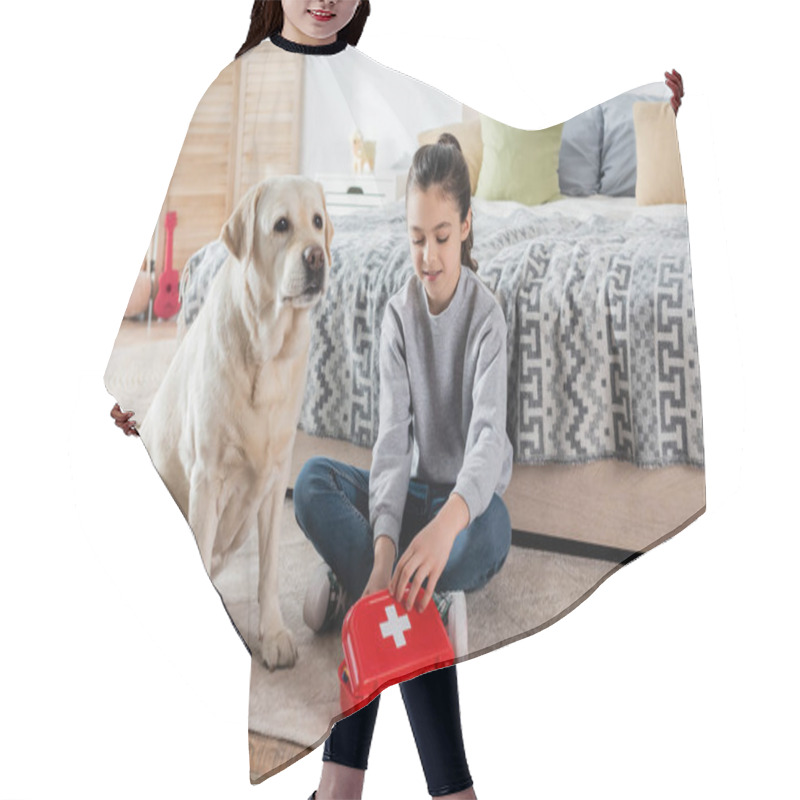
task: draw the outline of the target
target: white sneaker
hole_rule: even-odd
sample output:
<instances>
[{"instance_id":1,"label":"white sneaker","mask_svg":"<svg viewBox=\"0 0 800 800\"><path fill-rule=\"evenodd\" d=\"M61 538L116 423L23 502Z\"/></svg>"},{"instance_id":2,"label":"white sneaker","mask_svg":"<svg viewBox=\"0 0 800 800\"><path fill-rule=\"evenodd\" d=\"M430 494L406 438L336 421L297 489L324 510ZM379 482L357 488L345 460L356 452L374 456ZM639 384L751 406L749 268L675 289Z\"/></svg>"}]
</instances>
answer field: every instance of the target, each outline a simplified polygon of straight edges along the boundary
<instances>
[{"instance_id":1,"label":"white sneaker","mask_svg":"<svg viewBox=\"0 0 800 800\"><path fill-rule=\"evenodd\" d=\"M468 655L468 632L466 599L464 591L454 591L452 592L434 592L432 598L435 602L454 651L455 659Z\"/></svg>"},{"instance_id":2,"label":"white sneaker","mask_svg":"<svg viewBox=\"0 0 800 800\"><path fill-rule=\"evenodd\" d=\"M332 570L323 562L314 570L306 593L303 610L303 618L306 625L316 633L323 633L342 623L348 605L345 592Z\"/></svg>"}]
</instances>

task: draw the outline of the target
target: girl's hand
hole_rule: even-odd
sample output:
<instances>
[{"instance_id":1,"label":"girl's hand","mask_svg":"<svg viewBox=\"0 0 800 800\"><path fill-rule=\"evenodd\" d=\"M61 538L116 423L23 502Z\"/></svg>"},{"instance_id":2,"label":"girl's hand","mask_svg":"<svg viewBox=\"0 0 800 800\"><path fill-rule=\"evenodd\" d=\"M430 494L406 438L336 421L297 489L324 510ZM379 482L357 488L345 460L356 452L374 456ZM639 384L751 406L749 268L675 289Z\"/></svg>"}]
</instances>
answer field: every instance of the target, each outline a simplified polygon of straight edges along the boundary
<instances>
[{"instance_id":1,"label":"girl's hand","mask_svg":"<svg viewBox=\"0 0 800 800\"><path fill-rule=\"evenodd\" d=\"M404 604L406 610L410 610L424 581L427 579L427 585L420 597L417 608L420 612L424 610L431 597L440 576L447 562L453 543L458 532L445 529L437 516L417 534L399 561L396 568L389 587L390 592L397 602L401 602L406 585L410 583L410 589Z\"/></svg>"},{"instance_id":2,"label":"girl's hand","mask_svg":"<svg viewBox=\"0 0 800 800\"><path fill-rule=\"evenodd\" d=\"M390 582L395 553L395 546L391 539L385 536L379 536L374 545L374 564L362 597L387 589Z\"/></svg>"},{"instance_id":3,"label":"girl's hand","mask_svg":"<svg viewBox=\"0 0 800 800\"><path fill-rule=\"evenodd\" d=\"M115 425L123 430L126 435L134 435L138 437L139 433L136 429L136 421L132 419L134 412L123 412L117 402L111 410L111 415L115 421Z\"/></svg>"},{"instance_id":4,"label":"girl's hand","mask_svg":"<svg viewBox=\"0 0 800 800\"><path fill-rule=\"evenodd\" d=\"M665 72L666 84L672 92L673 96L670 101L675 114L677 115L681 103L681 99L684 95L682 76L674 69L670 72Z\"/></svg>"},{"instance_id":5,"label":"girl's hand","mask_svg":"<svg viewBox=\"0 0 800 800\"><path fill-rule=\"evenodd\" d=\"M391 564L387 570L375 564L372 571L362 596L363 597L389 588L391 577Z\"/></svg>"},{"instance_id":6,"label":"girl's hand","mask_svg":"<svg viewBox=\"0 0 800 800\"><path fill-rule=\"evenodd\" d=\"M402 600L406 585L410 584L409 592L404 605L407 611L413 606L424 581L427 579L427 584L416 606L421 613L426 608L441 575L446 565L456 537L469 523L469 510L464 500L458 495L453 493L435 518L428 523L414 538L398 562L388 590L399 604Z\"/></svg>"}]
</instances>

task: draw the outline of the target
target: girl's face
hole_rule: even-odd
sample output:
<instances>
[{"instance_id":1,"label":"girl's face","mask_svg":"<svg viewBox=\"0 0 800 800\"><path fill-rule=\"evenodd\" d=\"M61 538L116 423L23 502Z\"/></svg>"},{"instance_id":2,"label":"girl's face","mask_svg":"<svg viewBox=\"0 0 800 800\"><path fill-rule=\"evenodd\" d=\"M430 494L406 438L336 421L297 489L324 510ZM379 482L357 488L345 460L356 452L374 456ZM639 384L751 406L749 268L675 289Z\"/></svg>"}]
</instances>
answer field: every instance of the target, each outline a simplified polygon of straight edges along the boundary
<instances>
[{"instance_id":1,"label":"girl's face","mask_svg":"<svg viewBox=\"0 0 800 800\"><path fill-rule=\"evenodd\" d=\"M298 44L315 45L331 44L336 41L337 33L352 20L360 0L281 0L284 19L282 34L285 38Z\"/></svg>"},{"instance_id":2,"label":"girl's face","mask_svg":"<svg viewBox=\"0 0 800 800\"><path fill-rule=\"evenodd\" d=\"M468 236L471 225L471 208L462 224L456 200L441 191L440 187L433 185L424 191L416 187L410 189L407 199L407 220L411 253L415 271L425 289L431 314L437 315L446 309L454 294L459 280L461 268L461 244Z\"/></svg>"}]
</instances>

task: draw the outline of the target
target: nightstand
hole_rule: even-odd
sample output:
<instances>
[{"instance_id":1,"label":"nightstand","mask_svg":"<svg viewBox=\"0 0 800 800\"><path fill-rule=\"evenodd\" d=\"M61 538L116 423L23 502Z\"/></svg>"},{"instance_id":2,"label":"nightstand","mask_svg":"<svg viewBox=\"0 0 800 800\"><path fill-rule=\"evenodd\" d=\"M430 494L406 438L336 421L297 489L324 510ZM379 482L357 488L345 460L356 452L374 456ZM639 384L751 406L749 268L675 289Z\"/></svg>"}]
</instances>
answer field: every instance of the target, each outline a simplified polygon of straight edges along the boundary
<instances>
[{"instance_id":1,"label":"nightstand","mask_svg":"<svg viewBox=\"0 0 800 800\"><path fill-rule=\"evenodd\" d=\"M376 174L323 174L315 176L315 180L322 184L328 209L332 213L352 213L364 208L372 208L402 197L405 183L405 173L388 173L377 175Z\"/></svg>"}]
</instances>

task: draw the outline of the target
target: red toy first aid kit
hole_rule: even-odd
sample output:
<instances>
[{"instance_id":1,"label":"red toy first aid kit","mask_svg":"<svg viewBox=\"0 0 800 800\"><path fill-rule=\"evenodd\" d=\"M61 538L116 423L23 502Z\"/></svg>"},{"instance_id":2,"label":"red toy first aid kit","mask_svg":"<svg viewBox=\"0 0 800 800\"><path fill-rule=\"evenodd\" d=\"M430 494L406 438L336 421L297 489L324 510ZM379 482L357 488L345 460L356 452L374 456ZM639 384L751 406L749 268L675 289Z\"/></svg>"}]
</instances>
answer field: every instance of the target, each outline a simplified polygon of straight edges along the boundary
<instances>
[{"instance_id":1,"label":"red toy first aid kit","mask_svg":"<svg viewBox=\"0 0 800 800\"><path fill-rule=\"evenodd\" d=\"M385 590L360 599L350 609L343 620L342 635L344 658L339 667L340 701L343 713L355 711L366 705L387 686L412 678L429 670L452 665L454 661L454 651L434 602L430 600L424 612L419 612L414 608L408 611Z\"/></svg>"}]
</instances>

